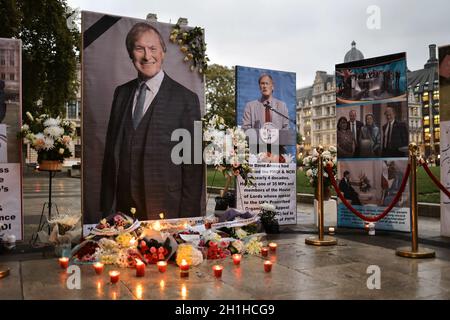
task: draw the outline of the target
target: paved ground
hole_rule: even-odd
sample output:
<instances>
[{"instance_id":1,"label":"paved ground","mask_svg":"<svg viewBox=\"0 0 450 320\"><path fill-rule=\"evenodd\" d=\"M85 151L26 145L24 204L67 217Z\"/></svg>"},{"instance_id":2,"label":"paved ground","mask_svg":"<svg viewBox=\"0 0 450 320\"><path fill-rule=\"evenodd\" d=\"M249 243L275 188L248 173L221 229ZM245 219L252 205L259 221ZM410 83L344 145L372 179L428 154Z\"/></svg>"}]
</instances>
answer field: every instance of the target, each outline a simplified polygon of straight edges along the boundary
<instances>
[{"instance_id":1,"label":"paved ground","mask_svg":"<svg viewBox=\"0 0 450 320\"><path fill-rule=\"evenodd\" d=\"M268 257L275 264L271 273L263 272L263 259L259 257L246 257L240 267L233 266L231 260L221 261L225 268L222 280L217 280L212 275L211 267L214 262L209 261L191 271L189 279L180 279L177 268L170 264L167 273L159 274L154 266L147 267L146 278L135 278L133 270L121 270L121 281L115 285L109 284L107 272L100 276L95 275L90 266L81 266L81 290L69 290L66 285L68 275L58 266L51 249L44 255L41 250L34 252L26 244L18 245L16 250L0 253L0 264L11 268L11 276L0 280L0 299L450 299L450 247L448 239L439 237L439 220L430 218L420 218L421 244L436 250L437 258L425 260L412 260L395 256L395 248L409 245L409 234L378 232L376 237L370 237L362 230L339 229L337 233L338 245L333 247L316 247L305 245L304 238L314 233L312 209L310 205L298 204L298 225L285 228L282 234L272 237L279 245L277 253ZM26 239L30 239L38 223L43 203L48 197L47 176L41 173L37 175L26 175L24 201ZM75 213L80 211L80 180L66 177L61 174L54 181L53 197L60 211ZM371 265L379 266L381 273L381 290L371 290L367 289L367 268ZM214 204L212 195L207 209L212 212Z\"/></svg>"}]
</instances>

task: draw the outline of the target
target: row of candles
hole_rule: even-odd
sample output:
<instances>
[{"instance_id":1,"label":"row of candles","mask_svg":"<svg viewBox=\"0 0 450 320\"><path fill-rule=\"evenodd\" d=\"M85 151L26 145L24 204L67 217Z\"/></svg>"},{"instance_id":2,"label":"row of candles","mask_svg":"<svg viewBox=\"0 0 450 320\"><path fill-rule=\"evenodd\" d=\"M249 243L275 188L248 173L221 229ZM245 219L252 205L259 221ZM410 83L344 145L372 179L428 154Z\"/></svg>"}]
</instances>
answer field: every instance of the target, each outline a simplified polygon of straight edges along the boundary
<instances>
[{"instance_id":1,"label":"row of candles","mask_svg":"<svg viewBox=\"0 0 450 320\"><path fill-rule=\"evenodd\" d=\"M136 277L145 277L145 264L143 261L136 259ZM182 259L180 266L180 277L188 277L190 267L186 260ZM264 258L268 256L269 251L276 252L277 247L277 243L270 243L268 247L263 247L261 250L261 254ZM222 278L222 272L224 268L222 265L214 265L212 268L215 278ZM117 283L119 280L120 272L115 270L109 271L110 283ZM104 264L100 262L93 263L93 267L97 275L103 274ZM159 272L162 273L166 272L167 268L167 261L159 261L156 264ZM59 259L60 268L67 269L69 265L69 258L63 257ZM242 258L242 254L232 254L233 265L239 266ZM272 261L264 261L264 268L265 272L271 272L272 268Z\"/></svg>"}]
</instances>

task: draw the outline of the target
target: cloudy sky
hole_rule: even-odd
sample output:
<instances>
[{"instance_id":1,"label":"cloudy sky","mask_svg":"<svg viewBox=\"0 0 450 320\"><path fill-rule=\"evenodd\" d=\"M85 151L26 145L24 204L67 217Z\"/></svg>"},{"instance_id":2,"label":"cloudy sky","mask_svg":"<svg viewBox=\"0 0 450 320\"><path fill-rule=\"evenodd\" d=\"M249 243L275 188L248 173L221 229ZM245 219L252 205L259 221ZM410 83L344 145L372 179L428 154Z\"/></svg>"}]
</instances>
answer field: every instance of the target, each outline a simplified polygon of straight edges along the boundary
<instances>
[{"instance_id":1,"label":"cloudy sky","mask_svg":"<svg viewBox=\"0 0 450 320\"><path fill-rule=\"evenodd\" d=\"M337 1L329 0L313 1L291 0L135 0L128 2L121 0L67 0L71 7L86 10L145 19L147 13L157 13L158 21L176 23L179 17L187 17L191 26L200 26L206 29L207 52L211 62L230 66L239 65L295 72L297 76L297 88L312 84L316 70L322 70L333 73L335 63L341 63L353 39L366 58L399 52L407 52L408 68L414 70L422 68L429 56L428 45L433 43L439 45L450 44L450 2L446 0L430 0L426 1L408 0L345 0ZM367 28L368 20L376 24L374 11L367 13L369 6L377 6L380 11L379 29Z\"/></svg>"}]
</instances>

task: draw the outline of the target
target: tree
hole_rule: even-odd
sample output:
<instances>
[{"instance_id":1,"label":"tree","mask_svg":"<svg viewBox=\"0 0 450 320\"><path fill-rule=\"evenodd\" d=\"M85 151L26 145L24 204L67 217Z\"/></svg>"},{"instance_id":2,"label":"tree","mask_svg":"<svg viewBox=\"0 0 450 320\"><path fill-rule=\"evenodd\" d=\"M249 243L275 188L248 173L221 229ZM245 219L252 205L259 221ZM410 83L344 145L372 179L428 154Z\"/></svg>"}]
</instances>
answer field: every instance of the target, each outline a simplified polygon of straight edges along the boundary
<instances>
[{"instance_id":1,"label":"tree","mask_svg":"<svg viewBox=\"0 0 450 320\"><path fill-rule=\"evenodd\" d=\"M205 75L206 77L206 93L207 113L204 115L207 120L211 118L215 114L216 114L224 118L225 122L228 126L236 126L235 99L235 73L234 68L230 68L216 64L211 64L208 68Z\"/></svg>"},{"instance_id":2,"label":"tree","mask_svg":"<svg viewBox=\"0 0 450 320\"><path fill-rule=\"evenodd\" d=\"M23 112L40 113L46 112L54 116L63 114L65 103L75 98L78 87L77 78L77 65L80 40L80 35L77 29L69 29L67 25L67 19L73 12L64 0L44 0L38 1L16 0L0 0L0 21L7 21L6 28L2 27L0 31L0 37L12 37L22 40L22 68Z\"/></svg>"}]
</instances>

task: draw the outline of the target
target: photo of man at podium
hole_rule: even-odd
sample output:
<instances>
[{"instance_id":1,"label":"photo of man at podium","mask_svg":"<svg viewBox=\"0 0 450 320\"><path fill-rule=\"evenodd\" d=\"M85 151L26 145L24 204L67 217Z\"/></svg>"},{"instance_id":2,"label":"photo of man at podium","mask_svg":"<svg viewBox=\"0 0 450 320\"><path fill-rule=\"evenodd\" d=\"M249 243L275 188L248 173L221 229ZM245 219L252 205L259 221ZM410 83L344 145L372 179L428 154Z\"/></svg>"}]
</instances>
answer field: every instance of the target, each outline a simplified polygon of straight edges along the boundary
<instances>
[{"instance_id":1,"label":"photo of man at podium","mask_svg":"<svg viewBox=\"0 0 450 320\"><path fill-rule=\"evenodd\" d=\"M262 73L258 79L258 83L260 94L259 98L246 103L242 118L242 127L244 130L255 129L258 143L258 152L266 152L271 155L270 158L272 162L277 162L284 163L285 159L282 155L287 153L285 145L296 145L296 139L295 126L295 122L289 118L289 111L285 102L274 97L274 93L275 85L273 77L267 73Z\"/></svg>"}]
</instances>

